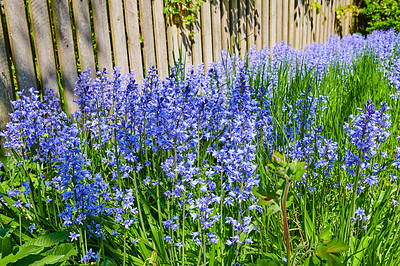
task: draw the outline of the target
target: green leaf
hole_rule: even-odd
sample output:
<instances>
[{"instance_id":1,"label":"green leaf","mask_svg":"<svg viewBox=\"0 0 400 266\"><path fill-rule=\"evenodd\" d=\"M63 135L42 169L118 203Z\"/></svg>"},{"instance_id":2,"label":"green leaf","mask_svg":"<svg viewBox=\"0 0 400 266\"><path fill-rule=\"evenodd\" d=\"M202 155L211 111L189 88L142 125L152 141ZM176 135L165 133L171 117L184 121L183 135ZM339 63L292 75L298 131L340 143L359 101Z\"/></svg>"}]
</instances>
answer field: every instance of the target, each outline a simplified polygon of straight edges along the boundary
<instances>
[{"instance_id":1,"label":"green leaf","mask_svg":"<svg viewBox=\"0 0 400 266\"><path fill-rule=\"evenodd\" d=\"M59 245L58 245L51 249L42 254L47 256L50 255L63 255L69 257L77 255L78 253L74 246L74 244L70 243L64 243Z\"/></svg>"},{"instance_id":2,"label":"green leaf","mask_svg":"<svg viewBox=\"0 0 400 266\"><path fill-rule=\"evenodd\" d=\"M0 265L6 265L9 263L13 263L28 256L32 254L36 254L40 253L44 248L43 247L35 246L21 246L16 254L10 254L4 258L0 260Z\"/></svg>"},{"instance_id":3,"label":"green leaf","mask_svg":"<svg viewBox=\"0 0 400 266\"><path fill-rule=\"evenodd\" d=\"M260 199L259 203L262 203L259 205L269 205L275 203L275 199L277 195L264 190L257 187L253 187L252 190L253 194Z\"/></svg>"},{"instance_id":4,"label":"green leaf","mask_svg":"<svg viewBox=\"0 0 400 266\"><path fill-rule=\"evenodd\" d=\"M51 255L47 256L42 259L31 264L29 265L34 266L43 266L49 264L53 264L57 262L60 262L65 261L69 259L70 258L65 255Z\"/></svg>"},{"instance_id":5,"label":"green leaf","mask_svg":"<svg viewBox=\"0 0 400 266\"><path fill-rule=\"evenodd\" d=\"M339 240L339 239L336 238L327 243L328 251L332 253L339 253L343 252L349 248L348 244L347 244L344 242Z\"/></svg>"},{"instance_id":6,"label":"green leaf","mask_svg":"<svg viewBox=\"0 0 400 266\"><path fill-rule=\"evenodd\" d=\"M12 236L9 229L8 228L4 228L0 230L0 259L5 257L11 253L12 249Z\"/></svg>"},{"instance_id":7,"label":"green leaf","mask_svg":"<svg viewBox=\"0 0 400 266\"><path fill-rule=\"evenodd\" d=\"M32 246L49 247L65 240L68 239L68 232L56 232L52 233L49 233L45 235L40 236L36 238L26 242L23 246Z\"/></svg>"},{"instance_id":8,"label":"green leaf","mask_svg":"<svg viewBox=\"0 0 400 266\"><path fill-rule=\"evenodd\" d=\"M348 249L349 247L347 244L342 241L335 238L327 243L320 245L317 249L315 253L318 257L325 261L329 265L342 265L343 259L342 257L339 257L340 253Z\"/></svg>"},{"instance_id":9,"label":"green leaf","mask_svg":"<svg viewBox=\"0 0 400 266\"><path fill-rule=\"evenodd\" d=\"M319 239L322 243L323 242L331 240L331 238L332 234L330 225L328 225L321 229L321 231Z\"/></svg>"}]
</instances>

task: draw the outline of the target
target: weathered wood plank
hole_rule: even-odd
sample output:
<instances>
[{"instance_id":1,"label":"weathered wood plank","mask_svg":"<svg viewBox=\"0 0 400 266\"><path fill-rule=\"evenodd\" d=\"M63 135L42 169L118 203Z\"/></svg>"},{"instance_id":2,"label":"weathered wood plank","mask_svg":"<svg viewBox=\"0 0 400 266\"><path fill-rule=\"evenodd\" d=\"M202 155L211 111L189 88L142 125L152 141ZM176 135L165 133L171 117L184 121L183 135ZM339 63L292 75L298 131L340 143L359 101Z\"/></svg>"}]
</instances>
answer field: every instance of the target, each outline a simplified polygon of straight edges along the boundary
<instances>
[{"instance_id":1,"label":"weathered wood plank","mask_svg":"<svg viewBox=\"0 0 400 266\"><path fill-rule=\"evenodd\" d=\"M264 0L262 4L262 13L261 18L262 24L261 28L262 32L262 43L263 47L268 46L269 46L269 49L271 49L270 42L270 12L269 14L270 8L270 1L268 0Z\"/></svg>"},{"instance_id":2,"label":"weathered wood plank","mask_svg":"<svg viewBox=\"0 0 400 266\"><path fill-rule=\"evenodd\" d=\"M282 39L283 27L283 0L276 0L276 39L276 43L278 43L282 42L283 38Z\"/></svg>"},{"instance_id":3,"label":"weathered wood plank","mask_svg":"<svg viewBox=\"0 0 400 266\"><path fill-rule=\"evenodd\" d=\"M145 0L139 0L139 7L140 19L141 31L144 44L144 50L143 55L145 64L145 68L148 69L156 64L155 54L154 41L153 25L152 18L152 10L151 1Z\"/></svg>"},{"instance_id":4,"label":"weathered wood plank","mask_svg":"<svg viewBox=\"0 0 400 266\"><path fill-rule=\"evenodd\" d=\"M298 3L296 9L296 24L295 22L296 27L295 42L295 46L297 49L301 49L302 43L302 37L301 39L302 33L302 21L303 17L301 5L302 5L298 0Z\"/></svg>"},{"instance_id":5,"label":"weathered wood plank","mask_svg":"<svg viewBox=\"0 0 400 266\"><path fill-rule=\"evenodd\" d=\"M282 16L283 22L282 20L283 27L283 31L282 38L285 43L288 43L289 41L289 0L283 0L283 8L282 6L283 12Z\"/></svg>"},{"instance_id":6,"label":"weathered wood plank","mask_svg":"<svg viewBox=\"0 0 400 266\"><path fill-rule=\"evenodd\" d=\"M212 20L212 34L213 54L213 60L216 61L218 60L221 54L221 4L220 0L213 0L211 8L212 8L211 16Z\"/></svg>"},{"instance_id":7,"label":"weathered wood plank","mask_svg":"<svg viewBox=\"0 0 400 266\"><path fill-rule=\"evenodd\" d=\"M191 30L187 27L182 23L181 22L179 29L179 37L178 42L179 46L182 51L182 58L183 62L185 65L185 70L186 70L188 66L193 64L192 57L193 57L192 52L192 42L189 37L190 31Z\"/></svg>"},{"instance_id":8,"label":"weathered wood plank","mask_svg":"<svg viewBox=\"0 0 400 266\"><path fill-rule=\"evenodd\" d=\"M114 62L115 66L120 66L121 73L125 73L129 71L128 62L128 56L126 44L126 39L124 17L124 12L123 10L122 1L108 1L109 7L109 11L111 30L113 48Z\"/></svg>"},{"instance_id":9,"label":"weathered wood plank","mask_svg":"<svg viewBox=\"0 0 400 266\"><path fill-rule=\"evenodd\" d=\"M8 114L12 112L12 107L10 101L15 99L13 87L11 83L11 71L8 60L8 57L5 45L5 36L2 26L0 22L0 130L5 130L6 124L10 119ZM1 14L0 19L2 19Z\"/></svg>"},{"instance_id":10,"label":"weathered wood plank","mask_svg":"<svg viewBox=\"0 0 400 266\"><path fill-rule=\"evenodd\" d=\"M311 33L310 37L311 37L310 43L312 43L316 42L317 26L316 21L317 23L317 15L316 8L311 7L312 9L311 26Z\"/></svg>"},{"instance_id":11,"label":"weathered wood plank","mask_svg":"<svg viewBox=\"0 0 400 266\"><path fill-rule=\"evenodd\" d=\"M153 1L153 20L154 26L156 54L157 66L160 77L164 79L168 76L168 71L167 48L167 42L165 28L165 24L163 10L163 0Z\"/></svg>"},{"instance_id":12,"label":"weathered wood plank","mask_svg":"<svg viewBox=\"0 0 400 266\"><path fill-rule=\"evenodd\" d=\"M295 1L288 1L289 3L289 7L288 5L289 11L289 19L288 17L289 23L289 29L288 27L289 34L288 39L289 37L288 43L292 46L294 46L295 34L296 30L295 23Z\"/></svg>"},{"instance_id":13,"label":"weathered wood plank","mask_svg":"<svg viewBox=\"0 0 400 266\"><path fill-rule=\"evenodd\" d=\"M262 13L262 0L255 0L255 4L254 23L255 43L258 50L262 49L262 33L261 35L262 19L261 15Z\"/></svg>"},{"instance_id":14,"label":"weathered wood plank","mask_svg":"<svg viewBox=\"0 0 400 266\"><path fill-rule=\"evenodd\" d=\"M27 20L25 14L25 6L23 0L5 0L4 3L5 13L7 22L9 38L11 47L12 56L17 76L18 86L21 90L33 87L37 88L36 74L35 73L31 46L28 29Z\"/></svg>"},{"instance_id":15,"label":"weathered wood plank","mask_svg":"<svg viewBox=\"0 0 400 266\"><path fill-rule=\"evenodd\" d=\"M135 79L139 84L143 83L143 67L142 54L140 40L139 17L138 12L137 1L124 0L124 7L125 17L127 28L126 26L127 39L128 51L130 71L134 70ZM167 72L168 70L168 63L165 59L165 63L167 66Z\"/></svg>"},{"instance_id":16,"label":"weathered wood plank","mask_svg":"<svg viewBox=\"0 0 400 266\"><path fill-rule=\"evenodd\" d=\"M86 0L72 0L72 6L75 24L77 41L79 59L82 72L90 68L92 77L95 77L96 68L95 64L93 46L90 19L88 1Z\"/></svg>"},{"instance_id":17,"label":"weathered wood plank","mask_svg":"<svg viewBox=\"0 0 400 266\"><path fill-rule=\"evenodd\" d=\"M350 34L352 25L351 22L352 24L352 16L348 13L347 15L346 13L345 22L345 27L344 31L345 35ZM345 3L345 5L347 5L351 3L351 0L346 0Z\"/></svg>"},{"instance_id":18,"label":"weathered wood plank","mask_svg":"<svg viewBox=\"0 0 400 266\"><path fill-rule=\"evenodd\" d=\"M246 0L238 0L239 26L239 49L240 57L244 56L247 50L248 35L247 34L246 12L247 12Z\"/></svg>"},{"instance_id":19,"label":"weathered wood plank","mask_svg":"<svg viewBox=\"0 0 400 266\"><path fill-rule=\"evenodd\" d=\"M179 47L178 43L179 39L179 34L177 25L173 22L172 16L167 17L167 31L168 51L168 60L169 66L172 67L175 65L176 60L178 60L179 52Z\"/></svg>"},{"instance_id":20,"label":"weathered wood plank","mask_svg":"<svg viewBox=\"0 0 400 266\"><path fill-rule=\"evenodd\" d=\"M269 40L269 45L272 52L273 48L277 42L277 2L273 0L271 0L270 3L270 18L269 31L269 35L270 39Z\"/></svg>"},{"instance_id":21,"label":"weathered wood plank","mask_svg":"<svg viewBox=\"0 0 400 266\"><path fill-rule=\"evenodd\" d=\"M246 24L247 29L246 34L247 32L247 49L250 49L255 43L255 0L247 0L247 4L246 9L247 9L246 14L247 12L246 16L247 26Z\"/></svg>"},{"instance_id":22,"label":"weathered wood plank","mask_svg":"<svg viewBox=\"0 0 400 266\"><path fill-rule=\"evenodd\" d=\"M109 29L108 19L107 6L106 0L91 0L93 15L94 29L95 33L97 53L98 65L99 70L102 71L105 67L111 73L113 66L111 52L111 47Z\"/></svg>"},{"instance_id":23,"label":"weathered wood plank","mask_svg":"<svg viewBox=\"0 0 400 266\"><path fill-rule=\"evenodd\" d=\"M221 46L223 50L227 50L229 48L230 44L230 39L231 33L230 35L231 30L230 23L230 1L228 0L222 0L221 11Z\"/></svg>"},{"instance_id":24,"label":"weathered wood plank","mask_svg":"<svg viewBox=\"0 0 400 266\"><path fill-rule=\"evenodd\" d=\"M49 17L49 12L46 0L29 0L30 14L32 25L34 44L35 42L35 50L37 61L41 85L44 90L53 89L56 96L60 99L60 95L57 80L56 67L54 55L54 51Z\"/></svg>"},{"instance_id":25,"label":"weathered wood plank","mask_svg":"<svg viewBox=\"0 0 400 266\"><path fill-rule=\"evenodd\" d=\"M316 42L319 43L320 43L321 39L321 33L322 35L321 31L322 21L323 17L322 19L321 9L320 11L316 16L316 21L315 19L316 23L315 22L316 31L315 29L316 35ZM317 3L321 4L321 1L319 0Z\"/></svg>"},{"instance_id":26,"label":"weathered wood plank","mask_svg":"<svg viewBox=\"0 0 400 266\"><path fill-rule=\"evenodd\" d=\"M202 40L202 36L201 19L200 12L197 13L195 24L194 22L193 28L194 36L192 44L193 58L193 65L196 67L202 63L203 63L203 57Z\"/></svg>"},{"instance_id":27,"label":"weathered wood plank","mask_svg":"<svg viewBox=\"0 0 400 266\"><path fill-rule=\"evenodd\" d=\"M209 1L205 1L202 6L201 9L202 32L202 38L203 58L205 66L206 67L211 63L213 62L213 46L212 39L211 18L211 6Z\"/></svg>"},{"instance_id":28,"label":"weathered wood plank","mask_svg":"<svg viewBox=\"0 0 400 266\"><path fill-rule=\"evenodd\" d=\"M302 38L301 49L304 49L307 43L308 24L308 20L306 4L304 3L305 4L301 4L302 10Z\"/></svg>"},{"instance_id":29,"label":"weathered wood plank","mask_svg":"<svg viewBox=\"0 0 400 266\"><path fill-rule=\"evenodd\" d=\"M231 39L231 53L235 54L239 54L239 22L238 24L239 18L239 9L238 0L231 0L230 3L230 19Z\"/></svg>"},{"instance_id":30,"label":"weathered wood plank","mask_svg":"<svg viewBox=\"0 0 400 266\"><path fill-rule=\"evenodd\" d=\"M332 8L331 1L327 1L327 10L328 8L327 12L328 12L326 24L327 24L327 28L328 34L327 38L329 38L329 37L332 33L332 27L331 20Z\"/></svg>"},{"instance_id":31,"label":"weathered wood plank","mask_svg":"<svg viewBox=\"0 0 400 266\"><path fill-rule=\"evenodd\" d=\"M58 56L61 72L61 76L63 81L64 97L66 101L69 113L71 114L75 113L78 109L78 105L74 101L78 99L74 94L74 89L76 80L77 72L73 38L72 31L71 23L69 13L69 7L68 0L51 0L54 18L53 19L55 24Z\"/></svg>"}]
</instances>

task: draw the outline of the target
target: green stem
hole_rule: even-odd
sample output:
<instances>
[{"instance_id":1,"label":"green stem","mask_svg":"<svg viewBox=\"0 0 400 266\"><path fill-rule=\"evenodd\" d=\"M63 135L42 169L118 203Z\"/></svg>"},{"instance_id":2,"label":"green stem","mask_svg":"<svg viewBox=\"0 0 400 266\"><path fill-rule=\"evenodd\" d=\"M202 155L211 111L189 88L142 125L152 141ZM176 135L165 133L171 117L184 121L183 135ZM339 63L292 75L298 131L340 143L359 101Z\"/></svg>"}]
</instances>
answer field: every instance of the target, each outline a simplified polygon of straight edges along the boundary
<instances>
[{"instance_id":1,"label":"green stem","mask_svg":"<svg viewBox=\"0 0 400 266\"><path fill-rule=\"evenodd\" d=\"M290 185L290 181L287 177L287 182L285 188L284 194L284 198L282 200L282 208L283 218L284 228L285 238L287 253L287 261L290 261L290 241L288 224L286 208L287 197Z\"/></svg>"},{"instance_id":2,"label":"green stem","mask_svg":"<svg viewBox=\"0 0 400 266\"><path fill-rule=\"evenodd\" d=\"M22 246L22 233L21 218L21 210L19 213L19 234L20 232L19 236L20 246Z\"/></svg>"}]
</instances>

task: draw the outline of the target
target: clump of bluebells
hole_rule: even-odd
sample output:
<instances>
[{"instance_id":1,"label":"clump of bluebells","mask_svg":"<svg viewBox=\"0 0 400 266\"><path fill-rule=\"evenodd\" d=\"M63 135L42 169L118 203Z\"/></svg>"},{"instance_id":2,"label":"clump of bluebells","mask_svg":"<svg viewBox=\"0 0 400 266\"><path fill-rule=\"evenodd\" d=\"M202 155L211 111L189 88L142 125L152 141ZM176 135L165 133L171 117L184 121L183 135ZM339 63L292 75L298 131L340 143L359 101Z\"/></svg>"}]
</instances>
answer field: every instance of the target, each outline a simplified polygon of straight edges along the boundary
<instances>
[{"instance_id":1,"label":"clump of bluebells","mask_svg":"<svg viewBox=\"0 0 400 266\"><path fill-rule=\"evenodd\" d=\"M157 69L151 67L143 84L137 84L133 73L121 73L117 67L112 73L98 71L93 79L89 70L78 77L75 90L79 110L69 118L62 110L58 100L50 90L42 95L33 89L18 94L11 119L2 135L6 152L0 198L2 213L20 218L20 243L45 231L67 231L67 239L77 250L74 261L82 263L111 262L119 264L142 264L156 253L161 261L176 265L183 263L253 263L266 257L284 258L286 252L281 249L280 210L261 205L251 190L256 187L272 188L271 194L281 195L279 179L267 167L274 149L284 153L286 159L305 162L307 172L294 184L288 202L289 213L295 215L288 220L292 242L304 243L305 251L300 246L289 261L296 262L300 253L318 259L318 230L310 230L311 216L316 229L331 223L333 228L344 228L330 233L358 248L355 238L365 235L370 224L375 224L373 204L383 204L382 197L395 209L398 204L398 193L380 196L384 185L397 186L400 151L397 142L393 149L392 127L397 103L390 97L391 108L384 101L378 111L373 100L363 99L364 108L356 109L336 126L342 135L331 134L324 123L332 119L331 110L339 107L330 104L338 89L331 83L332 90L324 94L319 91L332 70L332 65L339 67L338 76L344 80L354 62L346 59L359 55L365 47L376 44L379 40L371 37L364 39L356 35L339 40L333 37L324 45L311 45L302 52L283 44L277 45L273 51L252 49L245 59L223 53L219 62L213 63L205 70L203 66L186 68L178 64L172 68L170 76L163 80L157 75ZM386 62L398 57L400 51L394 47L389 55L377 44L377 55L381 61L380 70L394 89L399 92L397 72L389 72L394 67ZM349 210L340 221L326 213L338 214L338 210ZM399 36L389 32L378 34L395 36L387 39L400 44ZM293 94L280 95L277 91L283 87L293 90ZM22 224L27 224L26 233L22 229ZM348 203L334 205L339 201Z\"/></svg>"}]
</instances>

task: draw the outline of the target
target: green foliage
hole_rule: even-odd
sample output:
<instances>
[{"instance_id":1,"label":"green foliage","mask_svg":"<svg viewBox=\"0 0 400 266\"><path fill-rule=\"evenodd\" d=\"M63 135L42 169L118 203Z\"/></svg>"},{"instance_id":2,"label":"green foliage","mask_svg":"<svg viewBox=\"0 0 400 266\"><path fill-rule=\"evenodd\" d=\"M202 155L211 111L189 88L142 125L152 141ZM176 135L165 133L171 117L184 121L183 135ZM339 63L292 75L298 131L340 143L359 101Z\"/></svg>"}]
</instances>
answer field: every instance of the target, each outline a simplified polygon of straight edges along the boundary
<instances>
[{"instance_id":1,"label":"green foliage","mask_svg":"<svg viewBox=\"0 0 400 266\"><path fill-rule=\"evenodd\" d=\"M370 32L374 30L389 29L393 28L398 32L400 32L400 2L397 0L365 0L366 6L365 8L361 9L361 13L367 15L369 22L369 26L366 30Z\"/></svg>"},{"instance_id":2,"label":"green foliage","mask_svg":"<svg viewBox=\"0 0 400 266\"><path fill-rule=\"evenodd\" d=\"M356 19L355 20L354 31L360 32L364 34L370 33L375 30L383 30L394 29L398 32L400 32L400 2L397 0L361 0L357 1L354 1L354 3L338 7L336 10L337 18L342 23L342 18L349 14L353 15Z\"/></svg>"},{"instance_id":3,"label":"green foliage","mask_svg":"<svg viewBox=\"0 0 400 266\"><path fill-rule=\"evenodd\" d=\"M205 0L166 0L164 4L164 13L168 16L172 15L173 22L177 24L182 23L186 25L192 31L189 33L189 37L194 38L193 25L196 21L196 18L198 14L199 9Z\"/></svg>"},{"instance_id":4,"label":"green foliage","mask_svg":"<svg viewBox=\"0 0 400 266\"><path fill-rule=\"evenodd\" d=\"M11 241L8 241L4 246L4 238L0 240L3 240L2 252L5 252L6 256L2 256L0 260L0 265L7 265L11 264L24 265L32 265L39 266L66 262L78 253L73 244L71 243L64 243L68 238L68 234L65 232L56 232L43 235L26 242L23 246L14 246L12 249L12 253L10 252L11 246Z\"/></svg>"}]
</instances>

